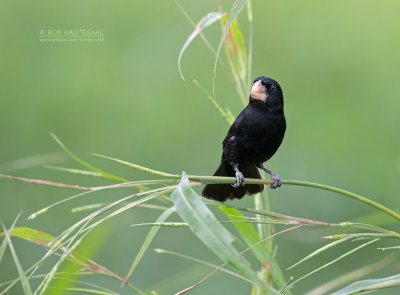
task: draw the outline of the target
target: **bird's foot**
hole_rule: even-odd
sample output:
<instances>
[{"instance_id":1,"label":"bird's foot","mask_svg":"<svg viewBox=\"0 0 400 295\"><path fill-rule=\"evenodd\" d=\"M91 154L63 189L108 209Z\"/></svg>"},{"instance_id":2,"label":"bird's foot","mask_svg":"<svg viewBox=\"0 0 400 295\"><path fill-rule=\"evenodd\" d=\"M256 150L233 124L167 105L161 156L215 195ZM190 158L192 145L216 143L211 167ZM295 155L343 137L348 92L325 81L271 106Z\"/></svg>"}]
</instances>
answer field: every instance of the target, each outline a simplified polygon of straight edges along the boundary
<instances>
[{"instance_id":1,"label":"bird's foot","mask_svg":"<svg viewBox=\"0 0 400 295\"><path fill-rule=\"evenodd\" d=\"M281 179L276 174L272 173L271 172L271 177L274 182L275 183L270 184L270 188L273 189L277 189L275 188L281 187L282 183Z\"/></svg>"},{"instance_id":2,"label":"bird's foot","mask_svg":"<svg viewBox=\"0 0 400 295\"><path fill-rule=\"evenodd\" d=\"M238 187L246 185L245 184L245 179L243 175L240 171L238 171L235 173L237 180L238 181L234 184L230 184L235 188L239 188Z\"/></svg>"}]
</instances>

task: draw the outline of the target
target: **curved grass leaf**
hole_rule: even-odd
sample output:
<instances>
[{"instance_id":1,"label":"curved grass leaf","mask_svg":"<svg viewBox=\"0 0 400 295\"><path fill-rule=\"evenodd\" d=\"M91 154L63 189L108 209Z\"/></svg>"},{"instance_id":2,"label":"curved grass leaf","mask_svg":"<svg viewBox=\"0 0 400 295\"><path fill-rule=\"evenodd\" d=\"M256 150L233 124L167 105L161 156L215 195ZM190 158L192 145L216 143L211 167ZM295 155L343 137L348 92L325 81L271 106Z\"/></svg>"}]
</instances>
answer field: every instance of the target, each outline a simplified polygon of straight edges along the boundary
<instances>
[{"instance_id":1,"label":"curved grass leaf","mask_svg":"<svg viewBox=\"0 0 400 295\"><path fill-rule=\"evenodd\" d=\"M183 173L181 181L177 188L171 195L175 207L178 213L184 222L188 223L189 227L198 238L222 260L235 269L239 274L248 279L254 284L274 294L279 293L256 276L258 275L251 269L249 262L244 257L239 255L238 251L232 245L233 239L232 235L228 232L204 203L201 198L189 185L188 177Z\"/></svg>"},{"instance_id":2,"label":"curved grass leaf","mask_svg":"<svg viewBox=\"0 0 400 295\"><path fill-rule=\"evenodd\" d=\"M262 267L266 267L266 264L269 270L271 275L277 286L281 289L285 287L286 283L284 279L283 280L283 275L278 263L276 261L271 255L268 248L265 243L260 243L261 239L258 233L250 223L239 223L235 222L234 224L236 228L249 247L259 243L254 247L251 248L252 252L256 258L260 263ZM247 221L240 212L232 208L220 206L220 210L224 212L232 221Z\"/></svg>"},{"instance_id":3,"label":"curved grass leaf","mask_svg":"<svg viewBox=\"0 0 400 295\"><path fill-rule=\"evenodd\" d=\"M221 271L241 279L246 281L250 283L252 283L252 282L245 278L232 271L228 270L224 268L207 262L190 256L179 253L166 250L162 249L154 249L155 252L159 254L166 254L175 256L179 257L208 266L215 269L219 269Z\"/></svg>"},{"instance_id":4,"label":"curved grass leaf","mask_svg":"<svg viewBox=\"0 0 400 295\"><path fill-rule=\"evenodd\" d=\"M5 239L7 238L3 239L3 241L0 247L0 264L1 262L3 257L7 246L7 239ZM1 237L1 233L0 235Z\"/></svg>"},{"instance_id":5,"label":"curved grass leaf","mask_svg":"<svg viewBox=\"0 0 400 295\"><path fill-rule=\"evenodd\" d=\"M56 238L46 233L31 228L23 227L17 227L16 229L15 227L11 233L11 236L20 238L39 245L46 247L48 247L49 243L53 241ZM4 231L3 233L0 233L0 237L5 235Z\"/></svg>"},{"instance_id":6,"label":"curved grass leaf","mask_svg":"<svg viewBox=\"0 0 400 295\"><path fill-rule=\"evenodd\" d=\"M167 173L152 169L125 161L110 157L94 153L94 156L110 160L122 165L139 170L150 174L162 176L167 177L179 177L179 175Z\"/></svg>"},{"instance_id":7,"label":"curved grass leaf","mask_svg":"<svg viewBox=\"0 0 400 295\"><path fill-rule=\"evenodd\" d=\"M372 291L385 288L400 286L400 274L399 274L392 276L379 279L374 279L364 280L353 283L350 285L338 291L331 294L332 295L344 295L362 293L369 291ZM398 294L397 291L396 294Z\"/></svg>"},{"instance_id":8,"label":"curved grass leaf","mask_svg":"<svg viewBox=\"0 0 400 295\"><path fill-rule=\"evenodd\" d=\"M126 283L126 282L132 274L136 267L139 263L147 250L158 231L160 227L156 226L153 226L149 232L142 246L139 251L128 272L126 276L122 285ZM171 214L175 212L175 207L171 207L165 211L160 215L156 221L156 223L163 223Z\"/></svg>"},{"instance_id":9,"label":"curved grass leaf","mask_svg":"<svg viewBox=\"0 0 400 295\"><path fill-rule=\"evenodd\" d=\"M351 250L343 254L337 258L316 269L312 271L291 283L288 287L291 287L300 281L315 273L344 258L365 247L379 240L379 238L377 239L371 240L358 246Z\"/></svg>"},{"instance_id":10,"label":"curved grass leaf","mask_svg":"<svg viewBox=\"0 0 400 295\"><path fill-rule=\"evenodd\" d=\"M395 255L392 254L385 257L384 259L372 264L367 265L357 269L350 272L347 272L307 292L305 295L315 295L328 294L332 290L336 289L340 286L342 286L351 282L359 279L384 268L393 262Z\"/></svg>"},{"instance_id":11,"label":"curved grass leaf","mask_svg":"<svg viewBox=\"0 0 400 295\"><path fill-rule=\"evenodd\" d=\"M217 50L214 65L213 86L213 92L215 98L215 80L217 64L220 52L222 48L222 46L231 26L234 21L239 15L245 6L247 2L247 0L235 0L232 7L231 11L229 15L229 19L227 20L223 30L219 44ZM241 96L243 101L243 93ZM240 84L236 85L239 86Z\"/></svg>"},{"instance_id":12,"label":"curved grass leaf","mask_svg":"<svg viewBox=\"0 0 400 295\"><path fill-rule=\"evenodd\" d=\"M246 77L247 69L247 56L245 44L244 39L239 27L237 19L234 19L228 31L225 41L228 57L232 62L233 67L232 72L235 73L244 81ZM226 15L221 18L224 28L229 20L229 15Z\"/></svg>"},{"instance_id":13,"label":"curved grass leaf","mask_svg":"<svg viewBox=\"0 0 400 295\"><path fill-rule=\"evenodd\" d=\"M50 134L60 147L72 158L80 164L90 170L101 174L106 178L120 182L128 182L128 180L126 180L117 176L108 173L90 164L83 160L66 147L61 141L61 140L57 138L55 134L51 133Z\"/></svg>"},{"instance_id":14,"label":"curved grass leaf","mask_svg":"<svg viewBox=\"0 0 400 295\"><path fill-rule=\"evenodd\" d=\"M184 52L188 47L190 44L203 29L209 26L218 20L225 15L226 15L226 13L220 12L210 12L204 17L200 20L195 29L189 36L182 48L179 55L178 60L178 65L179 73L184 81L184 77L181 68L181 59Z\"/></svg>"},{"instance_id":15,"label":"curved grass leaf","mask_svg":"<svg viewBox=\"0 0 400 295\"><path fill-rule=\"evenodd\" d=\"M30 286L29 282L22 267L20 263L16 252L13 246L11 239L10 233L12 232L18 218L20 214L19 214L13 224L9 231L7 231L7 230L3 223L1 221L1 225L3 229L5 234L5 238L7 241L8 246L10 250L20 278L24 292L25 295L30 295L32 294L32 290Z\"/></svg>"},{"instance_id":16,"label":"curved grass leaf","mask_svg":"<svg viewBox=\"0 0 400 295\"><path fill-rule=\"evenodd\" d=\"M327 250L330 248L342 243L352 238L350 237L346 237L330 243L316 250L299 261L291 266L287 268L287 270L291 269L296 266L305 261Z\"/></svg>"}]
</instances>

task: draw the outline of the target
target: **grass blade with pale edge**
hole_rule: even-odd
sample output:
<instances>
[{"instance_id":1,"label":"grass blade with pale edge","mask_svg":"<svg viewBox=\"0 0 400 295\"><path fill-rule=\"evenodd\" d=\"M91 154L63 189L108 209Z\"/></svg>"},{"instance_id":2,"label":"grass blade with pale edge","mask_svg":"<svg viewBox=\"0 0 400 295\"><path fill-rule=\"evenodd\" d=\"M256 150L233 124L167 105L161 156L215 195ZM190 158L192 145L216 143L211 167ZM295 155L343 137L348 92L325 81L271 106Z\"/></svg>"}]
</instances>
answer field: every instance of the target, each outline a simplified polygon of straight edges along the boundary
<instances>
[{"instance_id":1,"label":"grass blade with pale edge","mask_svg":"<svg viewBox=\"0 0 400 295\"><path fill-rule=\"evenodd\" d=\"M259 243L259 244L251 248L251 250L256 258L260 263L263 268L268 264L270 271L272 277L279 289L283 289L286 284L285 280L283 279L283 275L279 265L271 255L265 243ZM236 228L249 247L261 241L261 239L257 232L254 228L250 223L234 223ZM220 210L224 212L232 221L247 221L247 219L242 217L243 215L238 211L232 208L229 208L224 206L220 206Z\"/></svg>"},{"instance_id":2,"label":"grass blade with pale edge","mask_svg":"<svg viewBox=\"0 0 400 295\"><path fill-rule=\"evenodd\" d=\"M387 250L400 250L400 246L395 246L391 247L379 248L376 249L384 251Z\"/></svg>"},{"instance_id":3,"label":"grass blade with pale edge","mask_svg":"<svg viewBox=\"0 0 400 295\"><path fill-rule=\"evenodd\" d=\"M379 238L377 239L371 240L358 246L355 248L343 254L337 258L316 269L307 274L296 280L292 283L288 285L288 288L292 287L294 285L300 281L317 272L338 261L369 245L379 240Z\"/></svg>"},{"instance_id":4,"label":"grass blade with pale edge","mask_svg":"<svg viewBox=\"0 0 400 295\"><path fill-rule=\"evenodd\" d=\"M152 226L163 227L161 226L170 227L188 227L188 225L187 223L177 222L156 222L152 223L147 223L135 224L131 225L132 227L139 226Z\"/></svg>"},{"instance_id":5,"label":"grass blade with pale edge","mask_svg":"<svg viewBox=\"0 0 400 295\"><path fill-rule=\"evenodd\" d=\"M237 72L239 78L243 80L243 82L246 77L247 71L247 56L245 44L244 39L239 27L237 19L234 19L228 31L225 41L228 53L228 59L232 60L232 65L235 69L231 72ZM225 28L225 24L226 25L230 15L226 15L221 18L221 19Z\"/></svg>"},{"instance_id":6,"label":"grass blade with pale edge","mask_svg":"<svg viewBox=\"0 0 400 295\"><path fill-rule=\"evenodd\" d=\"M166 173L148 168L135 164L125 161L110 157L94 153L93 155L99 157L110 160L122 165L139 170L150 174L162 176L167 177L179 177L179 175Z\"/></svg>"},{"instance_id":7,"label":"grass blade with pale edge","mask_svg":"<svg viewBox=\"0 0 400 295\"><path fill-rule=\"evenodd\" d=\"M233 22L239 15L245 6L247 2L247 0L235 0L232 7L229 18L226 23L223 30L219 45L218 46L214 65L213 86L213 94L215 99L215 80L217 65L218 60L220 52L222 48L222 46L230 28Z\"/></svg>"},{"instance_id":8,"label":"grass blade with pale edge","mask_svg":"<svg viewBox=\"0 0 400 295\"><path fill-rule=\"evenodd\" d=\"M182 48L179 55L178 60L178 65L179 73L184 81L184 77L181 68L181 59L184 52L190 44L201 31L208 26L209 26L218 20L226 14L227 13L219 12L210 12L204 17L200 20L195 29L189 36Z\"/></svg>"},{"instance_id":9,"label":"grass blade with pale edge","mask_svg":"<svg viewBox=\"0 0 400 295\"><path fill-rule=\"evenodd\" d=\"M123 286L129 278L144 255L158 231L160 228L157 226L153 226L149 232L144 242L130 268L122 284ZM158 218L155 222L161 223L165 221L171 214L175 212L175 207L170 207L170 208L163 212Z\"/></svg>"},{"instance_id":10,"label":"grass blade with pale edge","mask_svg":"<svg viewBox=\"0 0 400 295\"><path fill-rule=\"evenodd\" d=\"M330 248L347 241L351 239L351 237L346 237L330 243L316 250L299 261L291 266L287 268L287 270L291 269L305 261L327 250Z\"/></svg>"},{"instance_id":11,"label":"grass blade with pale edge","mask_svg":"<svg viewBox=\"0 0 400 295\"><path fill-rule=\"evenodd\" d=\"M66 288L65 291L73 292L81 294L86 294L103 295L118 295L119 293L110 292L106 292L92 289L82 288Z\"/></svg>"},{"instance_id":12,"label":"grass blade with pale edge","mask_svg":"<svg viewBox=\"0 0 400 295\"><path fill-rule=\"evenodd\" d=\"M278 292L257 277L256 273L252 270L247 260L244 259L232 245L233 238L204 203L201 198L189 185L189 181L185 173L183 173L181 181L178 187L171 195L175 207L177 212L184 221L189 224L190 228L197 237L211 250L221 259L235 269L239 274L248 279L254 284L259 286L273 294L278 294Z\"/></svg>"},{"instance_id":13,"label":"grass blade with pale edge","mask_svg":"<svg viewBox=\"0 0 400 295\"><path fill-rule=\"evenodd\" d=\"M11 240L10 233L5 227L3 223L1 221L1 225L4 231L5 235L5 239L7 239L7 243L10 250L20 278L24 292L25 295L30 295L32 294L32 290L29 284L28 280L22 267L20 263L16 252L14 248ZM11 233L15 225L20 215L19 213L13 224L10 229Z\"/></svg>"},{"instance_id":14,"label":"grass blade with pale edge","mask_svg":"<svg viewBox=\"0 0 400 295\"><path fill-rule=\"evenodd\" d=\"M331 294L332 295L347 295L352 294L363 293L368 291L372 291L385 288L400 286L400 274L399 274L392 276L379 279L374 279L364 280L352 283L352 284L338 291Z\"/></svg>"},{"instance_id":15,"label":"grass blade with pale edge","mask_svg":"<svg viewBox=\"0 0 400 295\"><path fill-rule=\"evenodd\" d=\"M80 164L90 170L101 174L106 178L120 182L128 182L128 180L126 180L117 176L108 173L100 169L99 169L83 160L76 155L70 150L52 133L50 133L50 134L53 138L64 151L71 157Z\"/></svg>"},{"instance_id":16,"label":"grass blade with pale edge","mask_svg":"<svg viewBox=\"0 0 400 295\"><path fill-rule=\"evenodd\" d=\"M7 239L4 238L2 244L1 242L0 251L0 264L1 262L3 257L7 246ZM0 235L1 237L1 233Z\"/></svg>"},{"instance_id":17,"label":"grass blade with pale edge","mask_svg":"<svg viewBox=\"0 0 400 295\"><path fill-rule=\"evenodd\" d=\"M246 82L247 66L247 61L246 50L244 42L243 36L239 28L237 19L234 19L232 23L224 40L224 47L228 62L230 66L231 72L234 78L234 82L236 90L237 90L243 105L247 104L245 89L247 88ZM229 18L229 13L221 18L222 24L224 28Z\"/></svg>"},{"instance_id":18,"label":"grass blade with pale edge","mask_svg":"<svg viewBox=\"0 0 400 295\"><path fill-rule=\"evenodd\" d=\"M314 295L327 294L338 287L349 283L359 279L366 276L371 273L375 272L384 268L393 262L395 258L395 255L387 255L384 259L372 264L367 265L360 268L344 274L329 281L307 292L305 295Z\"/></svg>"},{"instance_id":19,"label":"grass blade with pale edge","mask_svg":"<svg viewBox=\"0 0 400 295\"><path fill-rule=\"evenodd\" d=\"M85 170L77 169L62 167L45 165L43 167L45 168L63 172L65 172L73 174L89 176L98 177L104 177L104 175L98 172L96 172Z\"/></svg>"}]
</instances>

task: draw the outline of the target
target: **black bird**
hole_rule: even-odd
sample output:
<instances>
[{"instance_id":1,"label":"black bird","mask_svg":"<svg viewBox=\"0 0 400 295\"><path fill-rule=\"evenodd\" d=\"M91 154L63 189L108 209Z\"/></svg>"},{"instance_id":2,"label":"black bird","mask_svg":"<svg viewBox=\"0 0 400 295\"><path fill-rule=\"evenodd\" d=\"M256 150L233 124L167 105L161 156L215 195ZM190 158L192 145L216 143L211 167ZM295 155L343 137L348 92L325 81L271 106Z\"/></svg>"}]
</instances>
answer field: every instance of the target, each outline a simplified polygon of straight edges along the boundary
<instances>
[{"instance_id":1,"label":"black bird","mask_svg":"<svg viewBox=\"0 0 400 295\"><path fill-rule=\"evenodd\" d=\"M234 184L209 184L204 187L202 194L204 197L222 202L227 200L236 198L241 199L245 194L252 195L263 191L264 186L257 184L245 184L245 178L252 178L261 179L258 167L269 174L274 182L270 187L274 189L281 186L281 181L278 176L263 166L263 163L271 158L278 149L282 142L286 128L286 124L283 107L284 103L282 90L280 86L275 80L265 77L259 77L254 80L249 99L249 103L236 119L230 128L223 142L223 152L221 162L213 176L227 176L232 177L236 176L237 182Z\"/></svg>"}]
</instances>

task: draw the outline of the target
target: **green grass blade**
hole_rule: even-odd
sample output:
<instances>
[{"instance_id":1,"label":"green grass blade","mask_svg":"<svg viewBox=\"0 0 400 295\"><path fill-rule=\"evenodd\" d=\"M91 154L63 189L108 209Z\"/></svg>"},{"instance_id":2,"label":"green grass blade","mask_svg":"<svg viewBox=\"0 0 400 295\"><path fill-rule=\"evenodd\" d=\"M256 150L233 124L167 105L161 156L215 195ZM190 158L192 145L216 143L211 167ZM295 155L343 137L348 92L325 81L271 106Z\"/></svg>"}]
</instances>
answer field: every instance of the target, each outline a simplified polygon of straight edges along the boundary
<instances>
[{"instance_id":1,"label":"green grass blade","mask_svg":"<svg viewBox=\"0 0 400 295\"><path fill-rule=\"evenodd\" d=\"M307 219L295 217L269 211L265 211L249 208L239 207L231 206L233 205L224 204L224 206L251 213L258 214L256 215L270 216L278 219L277 220L277 221L281 220L285 223L287 223L287 221L291 221L295 224L308 225L312 225L327 226L331 225L331 224L323 222ZM262 219L259 220L262 221Z\"/></svg>"},{"instance_id":2,"label":"green grass blade","mask_svg":"<svg viewBox=\"0 0 400 295\"><path fill-rule=\"evenodd\" d=\"M377 290L392 287L400 286L400 274L392 276L378 279L372 279L355 282L348 286L338 291L331 294L332 295L347 295L352 294L363 293L369 291Z\"/></svg>"},{"instance_id":3,"label":"green grass blade","mask_svg":"<svg viewBox=\"0 0 400 295\"><path fill-rule=\"evenodd\" d=\"M65 172L73 174L82 175L86 176L99 177L105 178L104 175L98 172L91 171L85 170L76 169L70 168L53 166L45 165L42 167L49 169L58 171Z\"/></svg>"},{"instance_id":4,"label":"green grass blade","mask_svg":"<svg viewBox=\"0 0 400 295\"><path fill-rule=\"evenodd\" d=\"M252 80L252 59L253 39L253 16L252 9L251 0L247 0L247 5L248 21L249 27L248 46L249 50L248 48L247 67L247 86L250 87Z\"/></svg>"},{"instance_id":5,"label":"green grass blade","mask_svg":"<svg viewBox=\"0 0 400 295\"><path fill-rule=\"evenodd\" d=\"M265 210L262 198L261 199L261 194L256 194L254 197L254 206L256 210ZM257 224L257 230L260 237L263 238L267 237L270 233L269 234L268 229L266 224ZM261 216L257 214L256 217L257 218L261 218ZM268 247L268 248L271 253L271 247Z\"/></svg>"},{"instance_id":6,"label":"green grass blade","mask_svg":"<svg viewBox=\"0 0 400 295\"><path fill-rule=\"evenodd\" d=\"M4 238L2 244L1 242L0 251L0 264L1 262L3 257L7 246L7 240L8 239ZM1 233L0 235L1 237Z\"/></svg>"},{"instance_id":7,"label":"green grass blade","mask_svg":"<svg viewBox=\"0 0 400 295\"><path fill-rule=\"evenodd\" d=\"M231 266L241 275L253 282L253 284L260 286L274 294L278 292L258 278L256 274L251 268L247 260L244 259L232 245L233 239L232 235L222 225L204 203L201 198L194 190L190 188L187 176L183 173L181 181L178 187L171 195L175 207L182 220L189 224L190 228L197 237L222 260Z\"/></svg>"},{"instance_id":8,"label":"green grass blade","mask_svg":"<svg viewBox=\"0 0 400 295\"><path fill-rule=\"evenodd\" d=\"M32 220L41 215L47 212L52 208L66 202L79 197L95 192L96 191L88 191L78 194L72 196L61 200L47 206L31 214L30 215L27 219Z\"/></svg>"},{"instance_id":9,"label":"green grass blade","mask_svg":"<svg viewBox=\"0 0 400 295\"><path fill-rule=\"evenodd\" d=\"M343 254L337 258L312 271L291 283L288 287L291 287L300 281L321 270L327 267L344 258L365 247L379 240L379 238L377 239L371 240L358 246L351 250Z\"/></svg>"},{"instance_id":10,"label":"green grass blade","mask_svg":"<svg viewBox=\"0 0 400 295\"><path fill-rule=\"evenodd\" d=\"M234 122L235 118L233 118L226 112L222 109L222 108L212 96L200 85L198 81L194 79L193 82L207 97L209 101L217 110L220 114L227 122L230 125Z\"/></svg>"},{"instance_id":11,"label":"green grass blade","mask_svg":"<svg viewBox=\"0 0 400 295\"><path fill-rule=\"evenodd\" d=\"M187 223L177 222L156 222L152 223L147 223L135 224L131 225L132 227L139 226L155 226L159 227L163 226L168 227L188 227L188 225Z\"/></svg>"},{"instance_id":12,"label":"green grass blade","mask_svg":"<svg viewBox=\"0 0 400 295\"><path fill-rule=\"evenodd\" d=\"M384 251L387 250L400 250L400 246L395 246L391 247L379 248L376 249Z\"/></svg>"},{"instance_id":13,"label":"green grass blade","mask_svg":"<svg viewBox=\"0 0 400 295\"><path fill-rule=\"evenodd\" d=\"M395 259L395 255L387 255L384 259L372 264L367 265L337 277L307 292L305 295L314 295L327 294L333 290L339 287L359 279L384 268L392 263Z\"/></svg>"},{"instance_id":14,"label":"green grass blade","mask_svg":"<svg viewBox=\"0 0 400 295\"><path fill-rule=\"evenodd\" d=\"M285 287L286 283L283 277L283 275L278 263L276 261L271 255L265 243L258 243L262 240L259 235L252 225L248 223L234 223L236 228L248 246L253 246L254 244L258 244L250 249L262 267L264 267L267 263L270 267L270 273L277 286L281 289ZM232 221L247 221L247 219L242 217L243 215L238 211L232 208L229 208L224 206L220 206L220 210L224 212Z\"/></svg>"},{"instance_id":15,"label":"green grass blade","mask_svg":"<svg viewBox=\"0 0 400 295\"><path fill-rule=\"evenodd\" d=\"M239 78L243 81L245 80L247 72L247 56L245 44L244 39L239 27L238 22L236 17L232 22L225 39L225 43L229 55L232 59L234 66L237 71ZM223 26L225 27L228 21L229 15L226 15L222 17Z\"/></svg>"},{"instance_id":16,"label":"green grass blade","mask_svg":"<svg viewBox=\"0 0 400 295\"><path fill-rule=\"evenodd\" d=\"M68 250L64 252L60 259L59 260L53 267L43 280L41 284L39 286L35 293L36 294L44 295L51 282L54 278L61 263L65 261L79 245L81 243L81 239L80 239L75 242L75 243L68 247Z\"/></svg>"},{"instance_id":17,"label":"green grass blade","mask_svg":"<svg viewBox=\"0 0 400 295\"><path fill-rule=\"evenodd\" d=\"M66 147L53 133L49 133L58 144L67 154L81 165L84 167L88 168L90 170L101 174L106 178L117 181L118 182L128 182L128 180L126 180L117 176L108 173L94 166L83 160Z\"/></svg>"},{"instance_id":18,"label":"green grass blade","mask_svg":"<svg viewBox=\"0 0 400 295\"><path fill-rule=\"evenodd\" d=\"M103 155L93 153L94 156L110 160L122 165L139 170L150 174L166 177L180 177L179 175L175 174L171 174L159 171L142 166L125 161Z\"/></svg>"},{"instance_id":19,"label":"green grass blade","mask_svg":"<svg viewBox=\"0 0 400 295\"><path fill-rule=\"evenodd\" d=\"M71 213L76 213L86 211L92 210L94 209L98 209L104 206L106 204L102 203L96 203L94 204L90 204L77 207L75 207L71 209Z\"/></svg>"},{"instance_id":20,"label":"green grass blade","mask_svg":"<svg viewBox=\"0 0 400 295\"><path fill-rule=\"evenodd\" d=\"M90 218L73 236L68 243L66 247L61 248L61 240L56 240L53 246L49 249L47 253L54 253L59 247L63 252L60 258L50 271L42 281L36 290L34 294L44 295L49 287L50 284L54 278L60 266L67 258L71 257L71 255L80 244L87 233L82 235L81 234L90 222L91 220Z\"/></svg>"},{"instance_id":21,"label":"green grass blade","mask_svg":"<svg viewBox=\"0 0 400 295\"><path fill-rule=\"evenodd\" d=\"M124 212L134 207L142 204L153 199L158 198L173 191L176 187L175 185L171 187L166 187L158 188L153 190L135 194L127 196L112 203L92 213L76 223L69 228L60 235L61 236L58 240L67 238L70 234L75 229L82 224L107 211L119 204L123 203L130 199L134 197L148 195L140 199L130 203L116 210L92 224L82 231L83 232L89 231L96 227L100 224L107 220Z\"/></svg>"},{"instance_id":22,"label":"green grass blade","mask_svg":"<svg viewBox=\"0 0 400 295\"><path fill-rule=\"evenodd\" d=\"M351 237L346 237L330 243L314 251L310 254L305 257L296 263L291 266L287 268L287 270L291 269L305 261L306 261L315 256L335 246L345 242L351 239Z\"/></svg>"},{"instance_id":23,"label":"green grass blade","mask_svg":"<svg viewBox=\"0 0 400 295\"><path fill-rule=\"evenodd\" d=\"M5 238L7 239L7 243L10 250L20 278L24 292L25 295L30 295L32 294L32 290L30 286L29 282L22 267L20 263L16 252L13 246L11 239L10 233L6 228L2 222L1 221L1 225L3 229L5 234ZM17 220L18 220L19 214L14 222L14 223L10 229L12 233L12 229L15 225Z\"/></svg>"},{"instance_id":24,"label":"green grass blade","mask_svg":"<svg viewBox=\"0 0 400 295\"><path fill-rule=\"evenodd\" d=\"M223 30L217 50L214 65L213 86L213 95L215 98L215 80L217 65L219 57L220 52L225 39L233 22L239 15L245 6L247 2L247 0L235 0L232 7L229 17L223 29Z\"/></svg>"},{"instance_id":25,"label":"green grass blade","mask_svg":"<svg viewBox=\"0 0 400 295\"><path fill-rule=\"evenodd\" d=\"M16 229L15 227L11 233L11 236L20 238L30 242L33 243L46 247L48 247L48 244L54 240L55 238L53 236L38 230L30 228L24 227L17 227ZM6 234L4 233L0 233L0 236L4 236Z\"/></svg>"},{"instance_id":26,"label":"green grass blade","mask_svg":"<svg viewBox=\"0 0 400 295\"><path fill-rule=\"evenodd\" d=\"M179 73L184 81L184 77L181 68L181 59L183 54L190 44L203 29L209 26L218 20L226 14L227 13L219 12L210 12L199 21L195 29L189 36L183 46L180 52L178 59L178 65Z\"/></svg>"},{"instance_id":27,"label":"green grass blade","mask_svg":"<svg viewBox=\"0 0 400 295\"><path fill-rule=\"evenodd\" d=\"M321 184L302 181L289 180L285 180L282 184L295 185L311 187L334 192L338 193L362 202L379 210L391 216L399 221L400 221L400 214L374 201L357 194L338 188L326 185Z\"/></svg>"},{"instance_id":28,"label":"green grass blade","mask_svg":"<svg viewBox=\"0 0 400 295\"><path fill-rule=\"evenodd\" d=\"M246 83L247 67L247 58L245 45L244 41L243 36L239 28L237 19L234 19L232 23L224 40L224 50L226 54L228 62L230 66L231 72L234 78L234 85L239 95L243 105L246 105L248 101L246 91L247 87ZM221 18L222 25L225 27L227 23L229 18L229 13Z\"/></svg>"},{"instance_id":29,"label":"green grass blade","mask_svg":"<svg viewBox=\"0 0 400 295\"><path fill-rule=\"evenodd\" d=\"M86 294L103 295L118 295L119 293L112 292L108 292L91 289L83 288L66 288L62 290L64 290L70 292L81 294Z\"/></svg>"},{"instance_id":30,"label":"green grass blade","mask_svg":"<svg viewBox=\"0 0 400 295\"><path fill-rule=\"evenodd\" d=\"M137 266L143 257L159 229L159 227L157 226L153 226L149 232L143 244L135 258L126 276L122 285L126 283L126 282L130 277ZM165 211L160 215L156 221L156 223L163 223L171 214L175 212L175 207L171 207Z\"/></svg>"},{"instance_id":31,"label":"green grass blade","mask_svg":"<svg viewBox=\"0 0 400 295\"><path fill-rule=\"evenodd\" d=\"M161 254L166 254L176 256L182 258L201 264L208 266L212 268L221 270L221 271L241 279L250 283L253 283L246 278L234 272L213 264L207 262L190 256L179 253L166 250L162 249L154 249L155 252Z\"/></svg>"}]
</instances>

